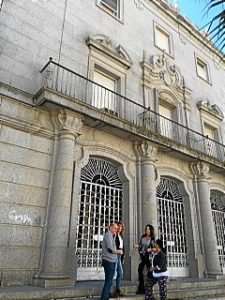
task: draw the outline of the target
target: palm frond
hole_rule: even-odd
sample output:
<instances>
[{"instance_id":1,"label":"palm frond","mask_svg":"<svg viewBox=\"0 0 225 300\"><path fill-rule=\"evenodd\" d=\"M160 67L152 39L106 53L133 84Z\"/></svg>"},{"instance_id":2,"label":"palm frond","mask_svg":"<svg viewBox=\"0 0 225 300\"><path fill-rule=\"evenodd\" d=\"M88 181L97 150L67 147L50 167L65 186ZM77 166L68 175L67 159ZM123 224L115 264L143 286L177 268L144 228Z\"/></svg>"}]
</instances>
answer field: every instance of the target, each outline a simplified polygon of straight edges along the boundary
<instances>
[{"instance_id":1,"label":"palm frond","mask_svg":"<svg viewBox=\"0 0 225 300\"><path fill-rule=\"evenodd\" d=\"M217 46L219 50L223 51L224 48L225 50L224 36L225 38L225 7L224 9L225 4L225 0L208 0L205 8L205 12L203 16L204 17L210 13L208 12L215 11L216 11L216 13L208 23L204 25L201 29L206 29L206 33L207 37L210 37L210 40Z\"/></svg>"}]
</instances>

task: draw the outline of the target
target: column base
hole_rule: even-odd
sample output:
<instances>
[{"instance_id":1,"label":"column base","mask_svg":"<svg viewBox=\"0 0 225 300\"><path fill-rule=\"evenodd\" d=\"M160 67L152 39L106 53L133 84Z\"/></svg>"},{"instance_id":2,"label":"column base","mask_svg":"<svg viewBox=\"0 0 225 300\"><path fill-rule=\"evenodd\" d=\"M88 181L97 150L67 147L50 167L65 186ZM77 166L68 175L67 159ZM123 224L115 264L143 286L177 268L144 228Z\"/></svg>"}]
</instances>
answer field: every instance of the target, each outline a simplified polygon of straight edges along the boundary
<instances>
[{"instance_id":1,"label":"column base","mask_svg":"<svg viewBox=\"0 0 225 300\"><path fill-rule=\"evenodd\" d=\"M221 274L217 273L208 273L207 276L209 278L218 280L220 279L222 279L220 280L225 279L225 274L222 274L222 271Z\"/></svg>"},{"instance_id":2,"label":"column base","mask_svg":"<svg viewBox=\"0 0 225 300\"><path fill-rule=\"evenodd\" d=\"M62 274L37 274L34 278L34 285L40 287L73 287L75 282L75 280L71 279L68 275Z\"/></svg>"},{"instance_id":3,"label":"column base","mask_svg":"<svg viewBox=\"0 0 225 300\"><path fill-rule=\"evenodd\" d=\"M131 250L129 253L130 258L131 262L131 281L133 282L137 282L138 280L138 274L137 269L140 262L140 256L138 251L136 250Z\"/></svg>"}]
</instances>

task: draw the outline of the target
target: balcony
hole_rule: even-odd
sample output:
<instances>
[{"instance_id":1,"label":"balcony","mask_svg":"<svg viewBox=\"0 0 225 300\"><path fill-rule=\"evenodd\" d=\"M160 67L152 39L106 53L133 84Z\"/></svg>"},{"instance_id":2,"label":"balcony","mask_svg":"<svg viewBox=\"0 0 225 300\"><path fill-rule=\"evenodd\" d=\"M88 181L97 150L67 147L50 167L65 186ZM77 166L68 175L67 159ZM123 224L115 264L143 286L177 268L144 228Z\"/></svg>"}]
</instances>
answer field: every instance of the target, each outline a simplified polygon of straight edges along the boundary
<instances>
[{"instance_id":1,"label":"balcony","mask_svg":"<svg viewBox=\"0 0 225 300\"><path fill-rule=\"evenodd\" d=\"M170 151L172 155L180 155L187 160L199 159L209 163L214 167L224 168L225 152L225 147L224 145L201 134L183 125L166 118L155 112L134 101L112 91L92 81L57 63L51 59L41 71L44 81L41 90L35 95L34 100L37 106L44 105L46 109L56 109L63 107L73 110L85 116L84 121L87 125L95 127L97 126L102 130L115 134L121 137L125 137L135 141L147 139L158 145L162 151Z\"/></svg>"}]
</instances>

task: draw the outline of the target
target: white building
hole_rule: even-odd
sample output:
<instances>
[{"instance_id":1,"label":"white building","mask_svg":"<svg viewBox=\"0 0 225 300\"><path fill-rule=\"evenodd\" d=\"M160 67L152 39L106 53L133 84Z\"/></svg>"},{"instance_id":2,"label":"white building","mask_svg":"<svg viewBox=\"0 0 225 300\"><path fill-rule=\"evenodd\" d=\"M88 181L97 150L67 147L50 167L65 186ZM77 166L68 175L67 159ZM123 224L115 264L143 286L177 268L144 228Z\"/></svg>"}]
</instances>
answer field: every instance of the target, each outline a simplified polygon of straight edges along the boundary
<instances>
[{"instance_id":1,"label":"white building","mask_svg":"<svg viewBox=\"0 0 225 300\"><path fill-rule=\"evenodd\" d=\"M21 284L54 285L71 285L75 280L96 279L104 278L101 263L101 239L110 221L122 219L126 227L125 240L126 252L125 267L126 279L137 279L138 254L136 246L146 224L153 224L159 237L163 239L168 251L170 277L216 277L225 273L225 178L225 124L223 119L225 110L225 65L221 54L199 31L193 24L180 15L177 8L158 0L93 0L89 1L73 0L3 0L0 15L1 28L0 75L0 179L1 241L0 245L1 285Z\"/></svg>"}]
</instances>

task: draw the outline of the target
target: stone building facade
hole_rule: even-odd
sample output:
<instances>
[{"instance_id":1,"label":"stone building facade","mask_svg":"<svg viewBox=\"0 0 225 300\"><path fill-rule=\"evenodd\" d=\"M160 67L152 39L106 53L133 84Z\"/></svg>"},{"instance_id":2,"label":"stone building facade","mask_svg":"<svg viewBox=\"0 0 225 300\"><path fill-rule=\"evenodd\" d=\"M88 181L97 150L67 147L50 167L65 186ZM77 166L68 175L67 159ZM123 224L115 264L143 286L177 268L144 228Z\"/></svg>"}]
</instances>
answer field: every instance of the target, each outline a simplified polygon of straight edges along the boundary
<instances>
[{"instance_id":1,"label":"stone building facade","mask_svg":"<svg viewBox=\"0 0 225 300\"><path fill-rule=\"evenodd\" d=\"M103 278L101 263L101 239L110 222L120 219L124 221L126 229L125 236L126 255L125 262L125 279L136 281L137 277L138 252L136 246L146 224L153 223L158 237L162 238L167 248L170 277L191 277L198 278L222 276L225 272L225 163L225 125L224 121L225 103L225 66L222 55L198 29L180 14L178 9L169 5L167 1L151 0L93 0L89 1L73 0L5 0L1 2L0 101L0 236L0 285L31 284L42 286L63 286L72 285L78 280L99 280Z\"/></svg>"}]
</instances>

